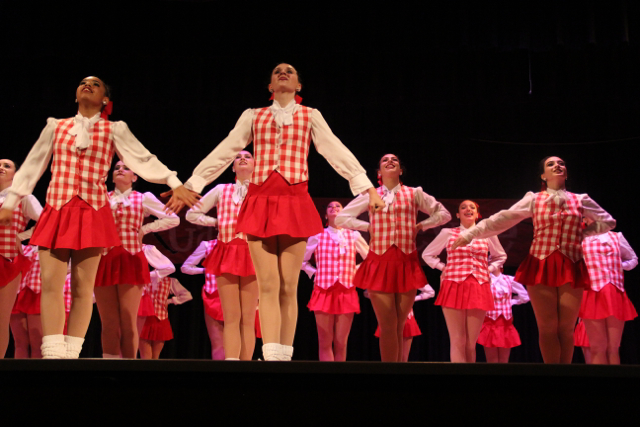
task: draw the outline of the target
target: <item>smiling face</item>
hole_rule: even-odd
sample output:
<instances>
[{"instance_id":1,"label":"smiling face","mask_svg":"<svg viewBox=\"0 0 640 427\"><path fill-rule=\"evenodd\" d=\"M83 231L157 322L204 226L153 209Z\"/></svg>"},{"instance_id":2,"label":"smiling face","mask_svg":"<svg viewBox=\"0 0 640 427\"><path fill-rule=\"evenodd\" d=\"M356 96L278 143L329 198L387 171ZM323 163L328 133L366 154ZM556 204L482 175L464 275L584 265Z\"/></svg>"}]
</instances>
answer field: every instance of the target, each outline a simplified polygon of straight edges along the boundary
<instances>
[{"instance_id":1,"label":"smiling face","mask_svg":"<svg viewBox=\"0 0 640 427\"><path fill-rule=\"evenodd\" d=\"M335 220L338 214L342 211L343 207L340 202L335 201L333 201L328 204L326 211L326 218L330 220Z\"/></svg>"},{"instance_id":2,"label":"smiling face","mask_svg":"<svg viewBox=\"0 0 640 427\"><path fill-rule=\"evenodd\" d=\"M294 67L289 64L283 63L275 67L271 75L271 80L268 87L271 92L289 92L300 91L302 86L299 81L298 73Z\"/></svg>"},{"instance_id":3,"label":"smiling face","mask_svg":"<svg viewBox=\"0 0 640 427\"><path fill-rule=\"evenodd\" d=\"M0 159L0 183L11 183L15 174L16 168L14 162L8 159Z\"/></svg>"},{"instance_id":4,"label":"smiling face","mask_svg":"<svg viewBox=\"0 0 640 427\"><path fill-rule=\"evenodd\" d=\"M563 185L567 178L567 171L565 163L562 159L556 156L551 156L543 160L541 179L549 185L554 182L559 183Z\"/></svg>"},{"instance_id":5,"label":"smiling face","mask_svg":"<svg viewBox=\"0 0 640 427\"><path fill-rule=\"evenodd\" d=\"M122 161L118 161L114 169L113 176L113 181L117 188L121 191L125 191L132 186L133 182L137 181L137 177Z\"/></svg>"},{"instance_id":6,"label":"smiling face","mask_svg":"<svg viewBox=\"0 0 640 427\"><path fill-rule=\"evenodd\" d=\"M78 102L87 102L93 105L106 105L109 100L106 90L107 92L106 86L102 80L93 76L89 76L81 81L76 91L76 98Z\"/></svg>"},{"instance_id":7,"label":"smiling face","mask_svg":"<svg viewBox=\"0 0 640 427\"><path fill-rule=\"evenodd\" d=\"M238 176L240 180L240 177L246 178L250 177L253 172L255 164L254 159L251 153L247 151L240 151L236 156L234 160L232 169Z\"/></svg>"},{"instance_id":8,"label":"smiling face","mask_svg":"<svg viewBox=\"0 0 640 427\"><path fill-rule=\"evenodd\" d=\"M382 178L399 178L402 174L402 170L401 166L400 161L396 155L392 154L386 154L380 159L378 167L378 172Z\"/></svg>"},{"instance_id":9,"label":"smiling face","mask_svg":"<svg viewBox=\"0 0 640 427\"><path fill-rule=\"evenodd\" d=\"M460 219L461 224L466 228L467 228L471 225L476 223L479 214L478 209L476 203L470 200L465 200L460 204L456 217Z\"/></svg>"}]
</instances>

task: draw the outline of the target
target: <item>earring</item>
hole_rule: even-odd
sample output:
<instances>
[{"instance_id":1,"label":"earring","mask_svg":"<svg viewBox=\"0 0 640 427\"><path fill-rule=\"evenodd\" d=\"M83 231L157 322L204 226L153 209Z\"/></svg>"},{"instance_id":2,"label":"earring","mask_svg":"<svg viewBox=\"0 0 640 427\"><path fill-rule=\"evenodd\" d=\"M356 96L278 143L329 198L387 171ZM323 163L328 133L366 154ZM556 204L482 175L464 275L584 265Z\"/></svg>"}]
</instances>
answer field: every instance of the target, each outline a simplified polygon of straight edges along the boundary
<instances>
[{"instance_id":1,"label":"earring","mask_svg":"<svg viewBox=\"0 0 640 427\"><path fill-rule=\"evenodd\" d=\"M296 92L300 92L301 90L302 89L298 88L297 87Z\"/></svg>"},{"instance_id":2,"label":"earring","mask_svg":"<svg viewBox=\"0 0 640 427\"><path fill-rule=\"evenodd\" d=\"M107 105L107 101L103 101L103 105Z\"/></svg>"},{"instance_id":3,"label":"earring","mask_svg":"<svg viewBox=\"0 0 640 427\"><path fill-rule=\"evenodd\" d=\"M270 93L273 93L275 91L272 89L270 89Z\"/></svg>"},{"instance_id":4,"label":"earring","mask_svg":"<svg viewBox=\"0 0 640 427\"><path fill-rule=\"evenodd\" d=\"M77 98L75 99L75 103L78 103Z\"/></svg>"}]
</instances>

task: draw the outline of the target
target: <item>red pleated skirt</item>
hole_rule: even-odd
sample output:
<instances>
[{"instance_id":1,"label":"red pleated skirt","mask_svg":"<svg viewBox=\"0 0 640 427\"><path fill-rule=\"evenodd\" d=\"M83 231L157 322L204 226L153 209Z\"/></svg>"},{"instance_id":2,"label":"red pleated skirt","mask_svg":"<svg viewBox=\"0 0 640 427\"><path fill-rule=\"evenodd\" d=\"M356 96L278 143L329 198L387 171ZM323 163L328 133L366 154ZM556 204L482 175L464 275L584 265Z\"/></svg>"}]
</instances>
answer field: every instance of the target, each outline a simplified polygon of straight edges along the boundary
<instances>
[{"instance_id":1,"label":"red pleated skirt","mask_svg":"<svg viewBox=\"0 0 640 427\"><path fill-rule=\"evenodd\" d=\"M583 258L575 263L559 251L554 251L551 255L541 260L529 254L520 265L515 275L515 281L527 286L543 284L544 285L554 287L559 287L568 283L575 289L581 288L588 289L590 282L588 272Z\"/></svg>"},{"instance_id":2,"label":"red pleated skirt","mask_svg":"<svg viewBox=\"0 0 640 427\"><path fill-rule=\"evenodd\" d=\"M403 329L403 338L409 338L421 335L421 331L414 316L410 318L408 318ZM378 326L376 330L374 335L379 338L380 336L380 327Z\"/></svg>"},{"instance_id":3,"label":"red pleated skirt","mask_svg":"<svg viewBox=\"0 0 640 427\"><path fill-rule=\"evenodd\" d=\"M33 292L30 288L26 287L18 293L17 297L12 310L10 314L20 314L22 313L32 315L37 315L41 313L40 308L41 294Z\"/></svg>"},{"instance_id":4,"label":"red pleated skirt","mask_svg":"<svg viewBox=\"0 0 640 427\"><path fill-rule=\"evenodd\" d=\"M146 292L142 297L140 303L140 304L137 316L141 317L154 316L155 314L153 303L151 296Z\"/></svg>"},{"instance_id":5,"label":"red pleated skirt","mask_svg":"<svg viewBox=\"0 0 640 427\"><path fill-rule=\"evenodd\" d=\"M47 204L44 209L37 223L30 244L48 248L66 248L76 250L93 247L108 247L121 245L110 207L108 203L96 211L85 201L75 196L58 211Z\"/></svg>"},{"instance_id":6,"label":"red pleated skirt","mask_svg":"<svg viewBox=\"0 0 640 427\"><path fill-rule=\"evenodd\" d=\"M584 323L581 319L576 326L574 333L574 346L579 347L584 347L589 348L590 346Z\"/></svg>"},{"instance_id":7,"label":"red pleated skirt","mask_svg":"<svg viewBox=\"0 0 640 427\"><path fill-rule=\"evenodd\" d=\"M323 225L317 210L308 192L308 181L296 184L289 184L278 172L273 171L262 185L250 184L245 198L238 216L236 231L263 238L279 235L288 235L292 237L305 238L321 233L323 229Z\"/></svg>"},{"instance_id":8,"label":"red pleated skirt","mask_svg":"<svg viewBox=\"0 0 640 427\"><path fill-rule=\"evenodd\" d=\"M131 254L120 245L111 249L106 255L101 258L96 276L95 285L97 287L110 286L119 284L136 285L143 285L151 283L148 262L142 250L135 254Z\"/></svg>"},{"instance_id":9,"label":"red pleated skirt","mask_svg":"<svg viewBox=\"0 0 640 427\"><path fill-rule=\"evenodd\" d=\"M28 258L21 254L19 254L11 260L0 255L0 287L6 286L20 274L24 277L31 267L31 262Z\"/></svg>"},{"instance_id":10,"label":"red pleated skirt","mask_svg":"<svg viewBox=\"0 0 640 427\"><path fill-rule=\"evenodd\" d=\"M637 317L638 315L636 310L626 293L621 291L612 284L608 284L599 291L588 290L584 292L579 314L579 317L583 319L604 319L608 317L613 316L622 321L628 321Z\"/></svg>"},{"instance_id":11,"label":"red pleated skirt","mask_svg":"<svg viewBox=\"0 0 640 427\"><path fill-rule=\"evenodd\" d=\"M462 283L446 280L442 282L435 304L444 307L458 309L479 309L487 311L494 309L494 301L489 283L480 284L476 278L470 274Z\"/></svg>"},{"instance_id":12,"label":"red pleated skirt","mask_svg":"<svg viewBox=\"0 0 640 427\"><path fill-rule=\"evenodd\" d=\"M501 314L495 321L489 317L485 317L477 342L485 347L500 348L512 348L521 345L521 341L518 333L513 324L513 318L509 319L505 319Z\"/></svg>"},{"instance_id":13,"label":"red pleated skirt","mask_svg":"<svg viewBox=\"0 0 640 427\"><path fill-rule=\"evenodd\" d=\"M202 297L205 313L212 318L218 321L222 322L224 321L223 312L220 299L219 294L217 290L213 293L206 292L203 287L202 293Z\"/></svg>"},{"instance_id":14,"label":"red pleated skirt","mask_svg":"<svg viewBox=\"0 0 640 427\"><path fill-rule=\"evenodd\" d=\"M310 300L307 306L310 311L317 311L335 315L337 314L360 313L360 308L358 295L355 287L347 288L337 281L334 285L325 290L317 286L314 286Z\"/></svg>"},{"instance_id":15,"label":"red pleated skirt","mask_svg":"<svg viewBox=\"0 0 640 427\"><path fill-rule=\"evenodd\" d=\"M203 265L208 273L218 276L226 273L243 277L256 275L249 251L247 242L239 238L235 238L227 243L222 242L219 240L203 263Z\"/></svg>"},{"instance_id":16,"label":"red pleated skirt","mask_svg":"<svg viewBox=\"0 0 640 427\"><path fill-rule=\"evenodd\" d=\"M428 283L418 259L417 251L407 254L403 253L396 245L391 245L383 255L379 255L371 250L356 272L354 279L354 283L358 288L381 292L392 293L403 293L423 287Z\"/></svg>"},{"instance_id":17,"label":"red pleated skirt","mask_svg":"<svg viewBox=\"0 0 640 427\"><path fill-rule=\"evenodd\" d=\"M140 338L151 341L167 341L173 339L173 335L171 326L168 318L161 320L154 316L147 317L144 325L140 334Z\"/></svg>"}]
</instances>

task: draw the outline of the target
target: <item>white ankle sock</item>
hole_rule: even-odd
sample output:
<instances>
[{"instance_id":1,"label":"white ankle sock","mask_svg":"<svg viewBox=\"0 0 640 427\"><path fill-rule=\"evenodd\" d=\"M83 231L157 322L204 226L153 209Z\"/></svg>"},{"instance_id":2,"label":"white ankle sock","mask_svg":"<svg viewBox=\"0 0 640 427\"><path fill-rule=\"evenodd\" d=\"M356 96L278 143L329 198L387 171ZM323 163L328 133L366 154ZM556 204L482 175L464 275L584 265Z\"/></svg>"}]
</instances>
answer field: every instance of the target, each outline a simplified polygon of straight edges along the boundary
<instances>
[{"instance_id":1,"label":"white ankle sock","mask_svg":"<svg viewBox=\"0 0 640 427\"><path fill-rule=\"evenodd\" d=\"M282 345L283 354L281 355L283 356L282 359L284 361L291 361L293 353L293 346Z\"/></svg>"},{"instance_id":2,"label":"white ankle sock","mask_svg":"<svg viewBox=\"0 0 640 427\"><path fill-rule=\"evenodd\" d=\"M63 337L66 344L66 350L65 359L78 359L81 351L83 342L84 342L84 338L69 336L68 335Z\"/></svg>"},{"instance_id":3,"label":"white ankle sock","mask_svg":"<svg viewBox=\"0 0 640 427\"><path fill-rule=\"evenodd\" d=\"M263 356L265 361L280 361L282 357L282 348L281 344L277 343L266 343L268 344L263 344L262 348Z\"/></svg>"},{"instance_id":4,"label":"white ankle sock","mask_svg":"<svg viewBox=\"0 0 640 427\"><path fill-rule=\"evenodd\" d=\"M66 352L66 344L64 340L64 335L60 334L55 335L51 335L43 336L42 340L41 349L42 359L60 359L65 358Z\"/></svg>"}]
</instances>

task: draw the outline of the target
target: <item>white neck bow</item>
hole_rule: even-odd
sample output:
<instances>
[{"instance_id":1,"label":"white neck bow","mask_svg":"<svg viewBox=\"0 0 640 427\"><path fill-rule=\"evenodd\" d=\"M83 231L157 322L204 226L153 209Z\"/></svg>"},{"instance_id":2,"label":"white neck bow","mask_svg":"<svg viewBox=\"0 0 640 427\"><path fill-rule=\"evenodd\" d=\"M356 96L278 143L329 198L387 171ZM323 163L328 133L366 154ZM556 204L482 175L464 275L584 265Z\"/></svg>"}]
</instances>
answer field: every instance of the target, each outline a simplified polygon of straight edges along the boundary
<instances>
[{"instance_id":1,"label":"white neck bow","mask_svg":"<svg viewBox=\"0 0 640 427\"><path fill-rule=\"evenodd\" d=\"M278 102L274 100L274 103L269 107L274 117L275 122L279 127L291 125L293 124L293 115L297 109L297 105L293 99L288 105L283 108Z\"/></svg>"},{"instance_id":2,"label":"white neck bow","mask_svg":"<svg viewBox=\"0 0 640 427\"><path fill-rule=\"evenodd\" d=\"M100 120L100 114L96 114L96 115L90 118L85 117L78 113L74 118L74 124L72 128L68 131L69 134L76 136L75 141L75 145L76 149L81 150L85 150L91 144L91 140L89 132L98 120Z\"/></svg>"},{"instance_id":3,"label":"white neck bow","mask_svg":"<svg viewBox=\"0 0 640 427\"><path fill-rule=\"evenodd\" d=\"M246 195L248 190L249 180L245 180L244 182L236 181L234 184L234 191L232 197L233 202L237 205L243 201Z\"/></svg>"}]
</instances>

